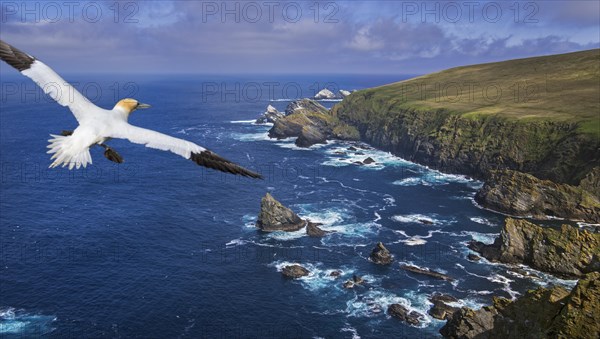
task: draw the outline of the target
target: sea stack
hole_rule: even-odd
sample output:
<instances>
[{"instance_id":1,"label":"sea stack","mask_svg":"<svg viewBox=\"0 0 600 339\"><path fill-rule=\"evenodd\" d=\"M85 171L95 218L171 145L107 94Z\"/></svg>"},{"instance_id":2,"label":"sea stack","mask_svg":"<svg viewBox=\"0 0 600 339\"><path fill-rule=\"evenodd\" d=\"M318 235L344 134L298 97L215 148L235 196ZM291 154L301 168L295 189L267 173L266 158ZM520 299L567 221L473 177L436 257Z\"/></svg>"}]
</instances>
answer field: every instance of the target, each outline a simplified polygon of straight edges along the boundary
<instances>
[{"instance_id":1,"label":"sea stack","mask_svg":"<svg viewBox=\"0 0 600 339\"><path fill-rule=\"evenodd\" d=\"M369 258L373 262L377 264L383 265L387 265L392 263L393 262L393 258L389 251L384 245L382 242L378 242L376 246L372 251Z\"/></svg>"},{"instance_id":2,"label":"sea stack","mask_svg":"<svg viewBox=\"0 0 600 339\"><path fill-rule=\"evenodd\" d=\"M256 226L265 232L282 231L296 231L301 229L306 225L306 221L302 219L291 210L283 205L272 197L268 192L261 200L261 207Z\"/></svg>"}]
</instances>

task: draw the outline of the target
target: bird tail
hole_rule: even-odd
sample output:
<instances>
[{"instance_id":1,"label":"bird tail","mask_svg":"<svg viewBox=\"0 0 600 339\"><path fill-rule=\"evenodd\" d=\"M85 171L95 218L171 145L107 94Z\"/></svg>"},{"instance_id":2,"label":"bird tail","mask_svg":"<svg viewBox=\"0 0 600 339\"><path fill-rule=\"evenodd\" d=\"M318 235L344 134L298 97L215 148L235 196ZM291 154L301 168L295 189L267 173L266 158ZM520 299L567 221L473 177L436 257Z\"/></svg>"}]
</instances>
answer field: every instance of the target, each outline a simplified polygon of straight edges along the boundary
<instances>
[{"instance_id":1,"label":"bird tail","mask_svg":"<svg viewBox=\"0 0 600 339\"><path fill-rule=\"evenodd\" d=\"M88 163L92 165L92 159L89 151L89 147L85 147L82 151L81 146L79 146L71 136L63 136L51 134L52 139L47 140L51 143L47 146L50 150L46 153L51 154L55 154L50 158L55 160L48 168L53 168L62 165L62 167L68 166L69 170L74 168L79 169L81 166L86 167Z\"/></svg>"}]
</instances>

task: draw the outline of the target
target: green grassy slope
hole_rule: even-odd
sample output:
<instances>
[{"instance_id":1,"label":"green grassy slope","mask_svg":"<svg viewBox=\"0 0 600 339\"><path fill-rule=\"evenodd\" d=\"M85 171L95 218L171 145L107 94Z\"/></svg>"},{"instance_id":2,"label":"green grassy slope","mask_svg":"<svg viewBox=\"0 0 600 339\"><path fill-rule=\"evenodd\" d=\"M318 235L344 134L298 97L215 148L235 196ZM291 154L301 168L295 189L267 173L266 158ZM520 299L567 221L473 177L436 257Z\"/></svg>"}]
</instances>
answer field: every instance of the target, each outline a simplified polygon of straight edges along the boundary
<instances>
[{"instance_id":1,"label":"green grassy slope","mask_svg":"<svg viewBox=\"0 0 600 339\"><path fill-rule=\"evenodd\" d=\"M332 109L332 114L358 129L363 140L416 162L432 166L446 172L467 174L482 178L493 169L511 169L533 174L539 178L576 184L595 167L600 166L600 49L587 51L461 67L451 69L392 84L353 93Z\"/></svg>"},{"instance_id":2,"label":"green grassy slope","mask_svg":"<svg viewBox=\"0 0 600 339\"><path fill-rule=\"evenodd\" d=\"M514 60L454 68L393 84L367 90L364 94L371 95L376 100L385 100L394 108L446 109L452 112L475 117L482 115L495 115L522 120L548 120L578 123L582 131L600 136L600 49L579 52Z\"/></svg>"}]
</instances>

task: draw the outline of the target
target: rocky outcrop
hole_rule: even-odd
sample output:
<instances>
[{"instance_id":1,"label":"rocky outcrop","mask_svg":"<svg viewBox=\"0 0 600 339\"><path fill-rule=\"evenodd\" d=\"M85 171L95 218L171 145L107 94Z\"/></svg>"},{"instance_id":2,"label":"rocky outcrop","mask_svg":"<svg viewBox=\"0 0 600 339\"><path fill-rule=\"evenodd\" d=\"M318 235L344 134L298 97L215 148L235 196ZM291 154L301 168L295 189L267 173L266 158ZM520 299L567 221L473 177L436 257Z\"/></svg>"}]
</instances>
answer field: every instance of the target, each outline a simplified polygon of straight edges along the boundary
<instances>
[{"instance_id":1,"label":"rocky outcrop","mask_svg":"<svg viewBox=\"0 0 600 339\"><path fill-rule=\"evenodd\" d=\"M458 300L452 296L438 293L435 293L428 298L433 305L428 312L432 317L442 320L450 319L454 313L460 309L460 308L448 305L449 303L458 302Z\"/></svg>"},{"instance_id":2,"label":"rocky outcrop","mask_svg":"<svg viewBox=\"0 0 600 339\"><path fill-rule=\"evenodd\" d=\"M526 216L541 219L552 217L581 220L593 223L600 223L600 200L593 194L579 187L563 184L558 184L548 180L541 180L530 174L509 170L492 171L482 188L478 191L475 198L478 203L484 207L504 213L517 216ZM597 180L592 173L581 183L592 188Z\"/></svg>"},{"instance_id":3,"label":"rocky outcrop","mask_svg":"<svg viewBox=\"0 0 600 339\"><path fill-rule=\"evenodd\" d=\"M587 273L600 270L600 234L588 232L569 225L562 225L560 230L539 226L525 220L519 219L507 218L500 235L493 244L487 245L480 242L473 242L469 244L469 248L480 253L484 257L491 261L513 264L524 264L536 269L557 275L562 277L573 278L581 277Z\"/></svg>"},{"instance_id":4,"label":"rocky outcrop","mask_svg":"<svg viewBox=\"0 0 600 339\"><path fill-rule=\"evenodd\" d=\"M493 305L474 310L465 307L454 314L444 327L440 328L440 333L447 338L476 338L481 339L504 338L598 338L600 334L600 272L593 272L582 278L570 292L559 286L548 289L540 288L530 291L514 301L495 297Z\"/></svg>"},{"instance_id":5,"label":"rocky outcrop","mask_svg":"<svg viewBox=\"0 0 600 339\"><path fill-rule=\"evenodd\" d=\"M339 90L339 93L342 98L344 98L350 95L352 93L349 91L345 90L341 89L343 90Z\"/></svg>"},{"instance_id":6,"label":"rocky outcrop","mask_svg":"<svg viewBox=\"0 0 600 339\"><path fill-rule=\"evenodd\" d=\"M308 99L302 99L289 104L286 110L286 116L277 120L269 131L269 138L283 139L291 137L296 137L296 145L300 147L309 147L315 144L324 143L329 139L350 140L359 140L359 135L357 130L341 122L336 118L329 114L327 109L315 101Z\"/></svg>"},{"instance_id":7,"label":"rocky outcrop","mask_svg":"<svg viewBox=\"0 0 600 339\"><path fill-rule=\"evenodd\" d=\"M276 108L271 105L270 104L267 108L266 112L263 113L256 121L257 124L273 123L280 118L284 117L285 116L276 109Z\"/></svg>"},{"instance_id":8,"label":"rocky outcrop","mask_svg":"<svg viewBox=\"0 0 600 339\"><path fill-rule=\"evenodd\" d=\"M314 99L320 100L323 99L332 99L336 98L336 95L328 89L326 88L318 92L314 97Z\"/></svg>"},{"instance_id":9,"label":"rocky outcrop","mask_svg":"<svg viewBox=\"0 0 600 339\"><path fill-rule=\"evenodd\" d=\"M306 276L310 273L307 269L300 265L296 264L292 265L290 265L283 267L282 272L283 276L288 277L286 278L296 279L301 277Z\"/></svg>"},{"instance_id":10,"label":"rocky outcrop","mask_svg":"<svg viewBox=\"0 0 600 339\"><path fill-rule=\"evenodd\" d=\"M415 326L419 325L423 315L415 311L410 311L402 305L398 304L392 304L388 307L387 314L395 318L405 322L411 325Z\"/></svg>"},{"instance_id":11,"label":"rocky outcrop","mask_svg":"<svg viewBox=\"0 0 600 339\"><path fill-rule=\"evenodd\" d=\"M297 100L290 102L286 108L285 115L291 115L295 113L300 113L307 114L311 113L328 114L328 110L322 105L314 100L308 99L300 99L302 100Z\"/></svg>"},{"instance_id":12,"label":"rocky outcrop","mask_svg":"<svg viewBox=\"0 0 600 339\"><path fill-rule=\"evenodd\" d=\"M296 140L295 144L299 147L309 147L316 144L327 144L327 135L319 128L315 128L309 125L310 126L303 126L300 134Z\"/></svg>"},{"instance_id":13,"label":"rocky outcrop","mask_svg":"<svg viewBox=\"0 0 600 339\"><path fill-rule=\"evenodd\" d=\"M295 231L299 230L305 226L306 222L288 208L284 206L278 201L273 198L268 192L261 200L261 208L257 222L257 227L266 232L279 231Z\"/></svg>"},{"instance_id":14,"label":"rocky outcrop","mask_svg":"<svg viewBox=\"0 0 600 339\"><path fill-rule=\"evenodd\" d=\"M369 258L373 262L377 264L384 265L388 265L392 263L393 262L393 258L391 254L387 248L386 248L382 242L378 242L376 246L372 251Z\"/></svg>"},{"instance_id":15,"label":"rocky outcrop","mask_svg":"<svg viewBox=\"0 0 600 339\"><path fill-rule=\"evenodd\" d=\"M401 265L400 268L413 273L429 276L434 278L437 279L448 281L454 281L454 279L445 274L431 270L427 269L424 269L416 266L410 265Z\"/></svg>"},{"instance_id":16,"label":"rocky outcrop","mask_svg":"<svg viewBox=\"0 0 600 339\"><path fill-rule=\"evenodd\" d=\"M363 164L368 164L366 165L371 164L376 163L376 162L373 158L369 157L367 157L364 161L363 159Z\"/></svg>"},{"instance_id":17,"label":"rocky outcrop","mask_svg":"<svg viewBox=\"0 0 600 339\"><path fill-rule=\"evenodd\" d=\"M588 173L580 183L579 187L594 195L596 198L600 198L600 167L596 167Z\"/></svg>"},{"instance_id":18,"label":"rocky outcrop","mask_svg":"<svg viewBox=\"0 0 600 339\"><path fill-rule=\"evenodd\" d=\"M331 233L323 230L318 227L319 226L323 224L318 223L313 223L309 220L307 220L307 225L306 229L307 233L310 237L322 237L329 233Z\"/></svg>"}]
</instances>

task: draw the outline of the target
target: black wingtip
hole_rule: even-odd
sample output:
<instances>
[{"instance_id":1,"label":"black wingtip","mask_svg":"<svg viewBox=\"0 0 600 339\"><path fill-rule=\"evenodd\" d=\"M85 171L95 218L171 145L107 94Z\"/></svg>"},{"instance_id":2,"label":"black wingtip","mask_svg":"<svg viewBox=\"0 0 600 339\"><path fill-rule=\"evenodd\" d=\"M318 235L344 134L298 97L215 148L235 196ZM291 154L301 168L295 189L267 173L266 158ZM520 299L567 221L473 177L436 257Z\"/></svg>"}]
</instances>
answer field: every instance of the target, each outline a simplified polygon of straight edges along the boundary
<instances>
[{"instance_id":1,"label":"black wingtip","mask_svg":"<svg viewBox=\"0 0 600 339\"><path fill-rule=\"evenodd\" d=\"M25 70L29 69L35 60L36 59L29 55L1 40L0 41L0 58L8 64L16 69L21 72Z\"/></svg>"},{"instance_id":2,"label":"black wingtip","mask_svg":"<svg viewBox=\"0 0 600 339\"><path fill-rule=\"evenodd\" d=\"M262 175L258 173L248 170L226 159L225 159L210 151L207 150L199 153L192 153L189 159L193 161L198 165L213 169L232 174L239 175L256 179L263 179Z\"/></svg>"}]
</instances>

